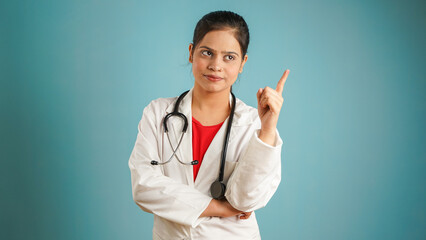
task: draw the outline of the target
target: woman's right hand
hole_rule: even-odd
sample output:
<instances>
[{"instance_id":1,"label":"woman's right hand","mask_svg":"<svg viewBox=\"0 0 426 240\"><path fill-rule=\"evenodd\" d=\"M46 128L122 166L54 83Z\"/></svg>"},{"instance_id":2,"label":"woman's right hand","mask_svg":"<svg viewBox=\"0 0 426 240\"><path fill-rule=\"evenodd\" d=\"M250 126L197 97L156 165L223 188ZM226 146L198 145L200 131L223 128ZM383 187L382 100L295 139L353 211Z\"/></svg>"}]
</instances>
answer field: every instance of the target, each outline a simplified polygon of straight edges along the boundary
<instances>
[{"instance_id":1,"label":"woman's right hand","mask_svg":"<svg viewBox=\"0 0 426 240\"><path fill-rule=\"evenodd\" d=\"M232 205L226 200L220 200L212 199L210 203L203 213L199 216L202 217L206 217L210 216L215 217L230 217L235 216L241 214L240 219L248 219L250 216L252 212L243 212L232 207Z\"/></svg>"}]
</instances>

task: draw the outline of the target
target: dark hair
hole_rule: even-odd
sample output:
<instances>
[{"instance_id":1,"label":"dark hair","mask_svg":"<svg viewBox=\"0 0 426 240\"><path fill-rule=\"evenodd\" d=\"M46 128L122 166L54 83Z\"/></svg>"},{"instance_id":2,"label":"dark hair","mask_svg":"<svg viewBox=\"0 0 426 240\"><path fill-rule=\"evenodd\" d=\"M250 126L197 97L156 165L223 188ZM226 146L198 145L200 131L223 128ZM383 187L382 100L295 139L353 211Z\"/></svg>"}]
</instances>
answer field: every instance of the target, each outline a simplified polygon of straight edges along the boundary
<instances>
[{"instance_id":1,"label":"dark hair","mask_svg":"<svg viewBox=\"0 0 426 240\"><path fill-rule=\"evenodd\" d=\"M196 26L194 31L193 42L193 48L192 53L197 45L201 42L203 38L208 32L216 30L223 30L227 28L234 30L234 35L240 46L242 54L242 60L246 54L249 43L249 30L247 25L244 19L239 15L233 12L229 11L215 11L207 14L202 17L198 22Z\"/></svg>"}]
</instances>

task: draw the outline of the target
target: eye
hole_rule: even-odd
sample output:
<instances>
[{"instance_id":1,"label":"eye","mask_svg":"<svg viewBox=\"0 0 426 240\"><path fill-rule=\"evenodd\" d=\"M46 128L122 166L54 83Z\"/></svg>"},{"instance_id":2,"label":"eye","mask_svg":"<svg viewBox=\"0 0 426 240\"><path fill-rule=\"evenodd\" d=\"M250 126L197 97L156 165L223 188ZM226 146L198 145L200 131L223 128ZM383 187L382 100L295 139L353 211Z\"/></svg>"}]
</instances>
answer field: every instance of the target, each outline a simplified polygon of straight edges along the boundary
<instances>
[{"instance_id":1,"label":"eye","mask_svg":"<svg viewBox=\"0 0 426 240\"><path fill-rule=\"evenodd\" d=\"M212 54L210 51L206 50L205 50L201 52L203 55L207 56L211 56Z\"/></svg>"},{"instance_id":2,"label":"eye","mask_svg":"<svg viewBox=\"0 0 426 240\"><path fill-rule=\"evenodd\" d=\"M228 55L224 57L228 59L226 60L234 60L235 59L234 56L230 55Z\"/></svg>"}]
</instances>

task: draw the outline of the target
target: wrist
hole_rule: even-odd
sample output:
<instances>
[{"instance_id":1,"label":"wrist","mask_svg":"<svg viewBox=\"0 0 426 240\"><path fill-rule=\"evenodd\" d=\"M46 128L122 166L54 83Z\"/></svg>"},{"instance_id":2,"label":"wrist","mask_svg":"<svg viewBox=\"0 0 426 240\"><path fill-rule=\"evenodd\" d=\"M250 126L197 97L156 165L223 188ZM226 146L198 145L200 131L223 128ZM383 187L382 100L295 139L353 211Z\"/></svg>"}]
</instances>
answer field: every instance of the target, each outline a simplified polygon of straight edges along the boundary
<instances>
[{"instance_id":1,"label":"wrist","mask_svg":"<svg viewBox=\"0 0 426 240\"><path fill-rule=\"evenodd\" d=\"M275 136L276 130L276 126L275 128L271 128L261 127L259 134L262 133L264 135L271 135Z\"/></svg>"},{"instance_id":2,"label":"wrist","mask_svg":"<svg viewBox=\"0 0 426 240\"><path fill-rule=\"evenodd\" d=\"M213 199L212 199L207 207L200 216L201 217L205 217L218 216L219 210L219 204L217 200Z\"/></svg>"},{"instance_id":3,"label":"wrist","mask_svg":"<svg viewBox=\"0 0 426 240\"><path fill-rule=\"evenodd\" d=\"M213 199L212 200L212 211L211 216L220 217L222 216L222 211L221 206L219 200Z\"/></svg>"},{"instance_id":4,"label":"wrist","mask_svg":"<svg viewBox=\"0 0 426 240\"><path fill-rule=\"evenodd\" d=\"M259 137L259 139L263 141L263 142L272 146L274 145L276 136L276 129L270 130L260 129L258 137Z\"/></svg>"}]
</instances>

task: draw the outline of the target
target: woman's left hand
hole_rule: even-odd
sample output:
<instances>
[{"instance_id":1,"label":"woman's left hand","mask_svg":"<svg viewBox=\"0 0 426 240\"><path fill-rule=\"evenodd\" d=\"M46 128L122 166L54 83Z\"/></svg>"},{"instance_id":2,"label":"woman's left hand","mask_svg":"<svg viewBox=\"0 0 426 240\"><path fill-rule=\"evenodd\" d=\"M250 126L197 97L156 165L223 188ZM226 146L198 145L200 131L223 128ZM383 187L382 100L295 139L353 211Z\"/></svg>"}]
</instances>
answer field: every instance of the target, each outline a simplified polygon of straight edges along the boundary
<instances>
[{"instance_id":1,"label":"woman's left hand","mask_svg":"<svg viewBox=\"0 0 426 240\"><path fill-rule=\"evenodd\" d=\"M258 112L261 123L261 129L259 134L259 138L264 142L272 146L275 140L276 127L283 102L282 92L288 75L290 71L287 69L282 76L277 85L275 90L269 87L260 88L257 93L258 108Z\"/></svg>"}]
</instances>

